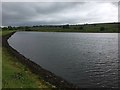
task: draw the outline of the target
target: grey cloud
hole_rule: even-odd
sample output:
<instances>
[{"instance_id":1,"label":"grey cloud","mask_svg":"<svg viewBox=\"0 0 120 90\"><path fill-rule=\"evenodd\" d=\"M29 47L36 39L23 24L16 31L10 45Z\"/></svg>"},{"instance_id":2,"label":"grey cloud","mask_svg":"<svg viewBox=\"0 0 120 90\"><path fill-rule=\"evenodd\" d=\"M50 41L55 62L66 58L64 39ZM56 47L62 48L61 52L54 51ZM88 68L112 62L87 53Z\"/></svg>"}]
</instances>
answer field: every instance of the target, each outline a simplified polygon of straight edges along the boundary
<instances>
[{"instance_id":1,"label":"grey cloud","mask_svg":"<svg viewBox=\"0 0 120 90\"><path fill-rule=\"evenodd\" d=\"M107 22L107 20L105 21L100 21L105 19L104 18L104 17L100 11L99 12L100 7L99 3L95 3L73 2L43 2L39 3L27 2L4 2L2 5L2 25L4 26L13 25L11 26L28 25L32 25L49 24L63 24L67 23L72 24L82 23L103 22ZM116 4L114 3L109 3L108 5L114 4L115 6L113 10L115 11L115 7L117 8ZM111 21L115 21L112 17ZM111 17L112 16L108 15L106 17L110 16L111 19ZM99 6L99 8L96 7ZM105 13L104 11L103 14ZM102 18L104 19L99 19ZM113 8L112 6L111 8ZM101 5L102 7L102 4Z\"/></svg>"}]
</instances>

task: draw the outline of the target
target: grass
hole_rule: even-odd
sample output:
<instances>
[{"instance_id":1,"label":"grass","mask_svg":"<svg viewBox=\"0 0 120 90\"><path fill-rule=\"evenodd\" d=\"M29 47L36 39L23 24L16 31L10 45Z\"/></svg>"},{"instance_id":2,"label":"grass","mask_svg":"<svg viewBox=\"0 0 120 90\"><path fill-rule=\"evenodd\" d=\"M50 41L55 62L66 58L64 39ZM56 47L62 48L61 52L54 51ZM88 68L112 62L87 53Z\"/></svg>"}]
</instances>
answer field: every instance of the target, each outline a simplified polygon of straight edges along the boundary
<instances>
[{"instance_id":1,"label":"grass","mask_svg":"<svg viewBox=\"0 0 120 90\"><path fill-rule=\"evenodd\" d=\"M0 36L2 36L2 31L0 29Z\"/></svg>"},{"instance_id":2,"label":"grass","mask_svg":"<svg viewBox=\"0 0 120 90\"><path fill-rule=\"evenodd\" d=\"M19 62L18 62L17 58L12 56L9 52L7 48L3 47L1 48L0 46L0 49L2 49L2 88L50 88L50 90L53 86L46 82L39 76L34 74L25 66ZM7 34L11 32L4 31L2 36L3 36Z\"/></svg>"},{"instance_id":3,"label":"grass","mask_svg":"<svg viewBox=\"0 0 120 90\"><path fill-rule=\"evenodd\" d=\"M69 28L64 28L61 26L35 26L37 27L33 26L35 27L30 27L26 29L22 29L20 30L33 31L48 32L78 32L93 33L118 33L118 28L120 27L118 27L120 23L101 23L97 24L91 24L77 25L69 25ZM100 28L102 27L106 28L105 29L101 31ZM21 28L23 28L22 26Z\"/></svg>"},{"instance_id":4,"label":"grass","mask_svg":"<svg viewBox=\"0 0 120 90\"><path fill-rule=\"evenodd\" d=\"M15 30L3 30L5 31L0 31L0 36L4 36L12 32L17 31Z\"/></svg>"},{"instance_id":5,"label":"grass","mask_svg":"<svg viewBox=\"0 0 120 90\"><path fill-rule=\"evenodd\" d=\"M2 59L2 70L3 68L2 72L2 76L3 74L2 79L2 87L5 88L50 88L51 86L52 85L47 85L47 83L38 77L38 76L31 73L30 70L20 63L18 62L16 58L11 56L8 52L6 48L3 48L2 53L3 54L2 57L3 61Z\"/></svg>"},{"instance_id":6,"label":"grass","mask_svg":"<svg viewBox=\"0 0 120 90\"><path fill-rule=\"evenodd\" d=\"M0 90L2 87L2 49L0 45Z\"/></svg>"},{"instance_id":7,"label":"grass","mask_svg":"<svg viewBox=\"0 0 120 90\"><path fill-rule=\"evenodd\" d=\"M2 46L1 41L1 40L0 41L0 90L2 87L2 49L1 44ZM2 36L2 31L0 29L0 36ZM1 39L2 39L1 37L0 40Z\"/></svg>"}]
</instances>

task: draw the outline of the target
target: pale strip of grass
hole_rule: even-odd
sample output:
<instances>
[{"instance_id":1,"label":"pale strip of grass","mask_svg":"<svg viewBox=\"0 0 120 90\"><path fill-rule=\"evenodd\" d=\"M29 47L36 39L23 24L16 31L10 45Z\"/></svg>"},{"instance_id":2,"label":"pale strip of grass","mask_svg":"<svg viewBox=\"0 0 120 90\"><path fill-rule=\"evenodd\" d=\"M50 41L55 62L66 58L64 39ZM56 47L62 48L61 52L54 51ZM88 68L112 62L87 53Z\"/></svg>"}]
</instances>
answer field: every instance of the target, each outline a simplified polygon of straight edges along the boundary
<instances>
[{"instance_id":1,"label":"pale strip of grass","mask_svg":"<svg viewBox=\"0 0 120 90\"><path fill-rule=\"evenodd\" d=\"M11 30L7 31L9 30L3 30L5 31L0 30L0 36L3 36L15 31L16 30Z\"/></svg>"},{"instance_id":2,"label":"pale strip of grass","mask_svg":"<svg viewBox=\"0 0 120 90\"><path fill-rule=\"evenodd\" d=\"M0 36L2 36L2 30L0 30Z\"/></svg>"},{"instance_id":3,"label":"pale strip of grass","mask_svg":"<svg viewBox=\"0 0 120 90\"><path fill-rule=\"evenodd\" d=\"M2 34L2 30L0 28L0 90L2 87L2 45L1 47L2 43L2 39L1 41L2 37L1 38Z\"/></svg>"},{"instance_id":4,"label":"pale strip of grass","mask_svg":"<svg viewBox=\"0 0 120 90\"><path fill-rule=\"evenodd\" d=\"M5 31L0 31L0 35L3 36L15 31L17 30L3 30Z\"/></svg>"},{"instance_id":5,"label":"pale strip of grass","mask_svg":"<svg viewBox=\"0 0 120 90\"><path fill-rule=\"evenodd\" d=\"M2 87L2 47L0 45L0 90Z\"/></svg>"}]
</instances>

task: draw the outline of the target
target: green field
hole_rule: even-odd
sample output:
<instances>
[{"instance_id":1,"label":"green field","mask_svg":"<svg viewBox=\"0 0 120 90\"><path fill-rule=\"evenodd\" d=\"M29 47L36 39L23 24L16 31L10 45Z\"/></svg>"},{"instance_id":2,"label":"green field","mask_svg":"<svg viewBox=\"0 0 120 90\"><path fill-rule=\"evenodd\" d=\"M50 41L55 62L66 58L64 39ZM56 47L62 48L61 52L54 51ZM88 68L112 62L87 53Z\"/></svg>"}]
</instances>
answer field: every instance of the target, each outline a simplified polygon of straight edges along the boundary
<instances>
[{"instance_id":1,"label":"green field","mask_svg":"<svg viewBox=\"0 0 120 90\"><path fill-rule=\"evenodd\" d=\"M55 26L57 27L52 26L54 27L45 26L47 27L32 27L28 29L34 31L34 30L39 31L43 31L44 33L44 31L49 32L53 31L51 32L80 32L95 33L117 33L118 31L118 24L116 23L106 23L104 24L91 24L77 25L69 25L69 27L62 28L64 27L60 26L62 27L58 26L60 27Z\"/></svg>"},{"instance_id":2,"label":"green field","mask_svg":"<svg viewBox=\"0 0 120 90\"><path fill-rule=\"evenodd\" d=\"M62 25L44 25L30 26L25 26L13 27L9 26L8 28L3 28L3 30L12 30L27 31L33 31L48 32L80 32L95 33L116 33L120 32L118 30L119 27L117 26L120 26L120 23L116 23L118 22L114 23L105 23L91 24L74 25L68 25L70 24Z\"/></svg>"},{"instance_id":3,"label":"green field","mask_svg":"<svg viewBox=\"0 0 120 90\"><path fill-rule=\"evenodd\" d=\"M2 84L2 88L50 88L50 90L53 86L48 83L44 81L43 80L41 77L34 74L25 66L19 62L18 63L18 59L11 55L9 52L7 48L3 47L1 48L0 46L0 51L2 48L2 61L1 60L0 63L2 62ZM13 31L6 32L8 31L6 31L4 32L3 30L3 35L1 36L3 36Z\"/></svg>"}]
</instances>

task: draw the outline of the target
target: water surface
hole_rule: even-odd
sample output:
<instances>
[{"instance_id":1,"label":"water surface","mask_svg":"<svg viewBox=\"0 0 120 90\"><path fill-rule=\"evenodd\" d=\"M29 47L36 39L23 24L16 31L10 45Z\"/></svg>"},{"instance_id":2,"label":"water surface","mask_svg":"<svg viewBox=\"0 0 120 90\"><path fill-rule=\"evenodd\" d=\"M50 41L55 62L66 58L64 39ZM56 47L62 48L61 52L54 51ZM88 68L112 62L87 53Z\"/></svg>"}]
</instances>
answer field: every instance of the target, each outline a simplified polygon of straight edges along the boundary
<instances>
[{"instance_id":1,"label":"water surface","mask_svg":"<svg viewBox=\"0 0 120 90\"><path fill-rule=\"evenodd\" d=\"M118 40L117 36L118 37L117 33L65 33L45 32L16 32L8 41L11 46L26 57L35 62L44 68L65 79L68 81L73 83L79 86L84 88L97 87L104 87L113 88L118 87Z\"/></svg>"}]
</instances>

